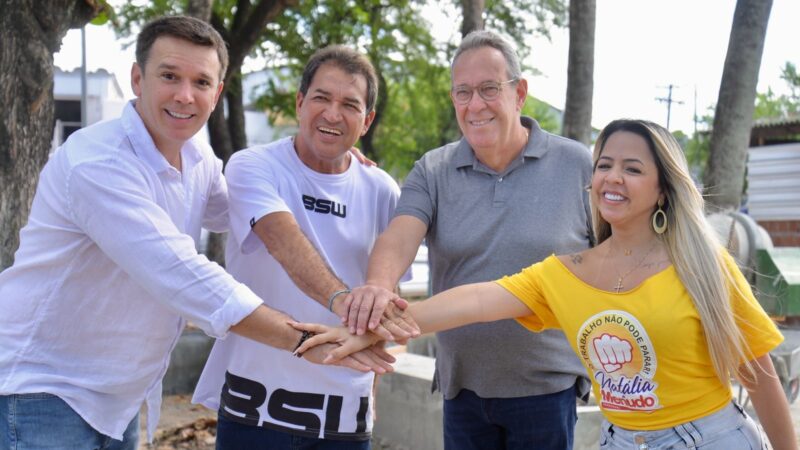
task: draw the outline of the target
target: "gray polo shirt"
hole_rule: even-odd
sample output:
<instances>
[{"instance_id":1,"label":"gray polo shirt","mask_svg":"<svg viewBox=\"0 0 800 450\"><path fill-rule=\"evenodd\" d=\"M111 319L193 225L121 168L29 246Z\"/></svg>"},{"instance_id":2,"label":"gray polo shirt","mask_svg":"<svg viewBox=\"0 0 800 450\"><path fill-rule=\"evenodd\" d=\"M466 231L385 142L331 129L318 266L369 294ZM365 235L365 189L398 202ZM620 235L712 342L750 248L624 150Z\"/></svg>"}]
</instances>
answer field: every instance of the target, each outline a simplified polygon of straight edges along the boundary
<instances>
[{"instance_id":1,"label":"gray polo shirt","mask_svg":"<svg viewBox=\"0 0 800 450\"><path fill-rule=\"evenodd\" d=\"M428 225L426 239L429 251L433 293L463 284L495 280L505 275L513 274L553 253L561 254L589 248L591 235L589 199L585 189L591 182L591 156L589 150L577 142L544 132L532 118L522 117L521 122L530 132L528 143L518 157L500 174L478 161L465 138L430 151L417 162L405 181L395 215L408 215L418 218ZM476 324L437 333L436 383L447 399L454 398L463 387L485 398L495 397L506 398L553 393L569 388L582 376L581 391L588 391L586 373L561 331L555 329L533 334L512 319L497 322Z\"/></svg>"}]
</instances>

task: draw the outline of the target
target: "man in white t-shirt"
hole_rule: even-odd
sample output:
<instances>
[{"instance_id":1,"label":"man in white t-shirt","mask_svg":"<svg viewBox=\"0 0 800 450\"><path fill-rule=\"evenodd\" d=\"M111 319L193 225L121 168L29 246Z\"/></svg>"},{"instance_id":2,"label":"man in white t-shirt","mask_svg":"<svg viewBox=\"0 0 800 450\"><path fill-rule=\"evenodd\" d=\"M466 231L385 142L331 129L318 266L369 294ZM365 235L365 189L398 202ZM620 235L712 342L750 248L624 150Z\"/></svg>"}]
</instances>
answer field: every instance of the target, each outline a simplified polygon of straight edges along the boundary
<instances>
[{"instance_id":1,"label":"man in white t-shirt","mask_svg":"<svg viewBox=\"0 0 800 450\"><path fill-rule=\"evenodd\" d=\"M202 227L223 232L228 226L227 191L221 163L207 144L193 137L206 122L219 97L228 60L225 42L208 23L188 17L163 17L148 23L139 34L131 79L136 99L126 106L121 117L77 131L51 157L41 173L28 222L23 229L14 265L0 273L0 448L136 450L141 406L147 403L148 435L153 436L161 401L161 380L168 367L169 356L188 318L211 336L222 337L231 331L278 348L288 356L306 337L286 323L291 317L263 305L260 298L194 249ZM381 369L378 353L367 351L349 362L352 367ZM323 349L305 353L305 358L321 362L327 352Z\"/></svg>"},{"instance_id":2,"label":"man in white t-shirt","mask_svg":"<svg viewBox=\"0 0 800 450\"><path fill-rule=\"evenodd\" d=\"M230 196L231 231L227 245L226 266L230 273L264 299L268 306L283 311L300 321L333 325L341 323L336 314L350 286L363 284L372 244L388 223L400 193L394 180L380 169L356 163L348 151L372 124L378 81L371 63L360 53L339 45L320 49L307 63L296 99L299 130L296 136L237 152L228 163L226 175ZM371 398L374 375L339 367L323 367L232 335L215 343L192 400L219 411L217 449L259 448L368 449L372 423Z\"/></svg>"}]
</instances>

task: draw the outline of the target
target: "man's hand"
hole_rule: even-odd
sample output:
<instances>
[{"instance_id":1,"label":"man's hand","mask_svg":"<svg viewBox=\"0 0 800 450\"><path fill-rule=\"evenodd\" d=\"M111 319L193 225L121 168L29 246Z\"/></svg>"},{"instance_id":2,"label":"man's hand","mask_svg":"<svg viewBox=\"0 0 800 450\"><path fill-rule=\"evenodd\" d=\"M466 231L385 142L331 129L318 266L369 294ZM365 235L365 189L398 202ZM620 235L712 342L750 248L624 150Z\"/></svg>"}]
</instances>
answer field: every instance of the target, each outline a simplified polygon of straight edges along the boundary
<instances>
[{"instance_id":1,"label":"man's hand","mask_svg":"<svg viewBox=\"0 0 800 450\"><path fill-rule=\"evenodd\" d=\"M328 364L346 367L362 372L367 372L372 371L378 374L383 374L394 371L391 363L395 362L395 358L384 350L381 344L375 344L372 346L356 352L335 361L329 362L325 362L333 351L341 346L335 343L322 343L302 353L302 357L313 363L320 364Z\"/></svg>"},{"instance_id":2,"label":"man's hand","mask_svg":"<svg viewBox=\"0 0 800 450\"><path fill-rule=\"evenodd\" d=\"M368 158L356 147L351 147L350 152L357 161L362 164L368 166L377 166L377 163L373 161Z\"/></svg>"},{"instance_id":3,"label":"man's hand","mask_svg":"<svg viewBox=\"0 0 800 450\"><path fill-rule=\"evenodd\" d=\"M353 289L351 293L345 298L342 307L336 310L343 311L340 315L344 324L348 326L351 334L363 335L367 330L372 331L386 340L403 342L410 338L419 336L420 332L419 327L405 310L409 303L390 290L374 285L365 285Z\"/></svg>"},{"instance_id":4,"label":"man's hand","mask_svg":"<svg viewBox=\"0 0 800 450\"><path fill-rule=\"evenodd\" d=\"M339 347L329 352L321 362L325 364L337 364L345 358L366 349L372 350L372 354L385 361L394 362L394 358L383 350L381 345L375 346L383 341L375 333L367 333L363 335L351 335L346 327L331 327L319 324L288 322L291 326L300 331L309 331L315 334L299 347L295 352L302 354L316 346L327 343L339 344Z\"/></svg>"}]
</instances>

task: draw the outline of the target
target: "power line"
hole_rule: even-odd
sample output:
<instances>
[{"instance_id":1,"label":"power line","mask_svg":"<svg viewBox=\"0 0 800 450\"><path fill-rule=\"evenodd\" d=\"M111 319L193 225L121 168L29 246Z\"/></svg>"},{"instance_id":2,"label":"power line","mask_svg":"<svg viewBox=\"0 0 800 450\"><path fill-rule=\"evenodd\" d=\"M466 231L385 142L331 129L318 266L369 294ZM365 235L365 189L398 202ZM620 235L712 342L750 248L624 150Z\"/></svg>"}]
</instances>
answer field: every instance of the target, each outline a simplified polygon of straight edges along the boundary
<instances>
[{"instance_id":1,"label":"power line","mask_svg":"<svg viewBox=\"0 0 800 450\"><path fill-rule=\"evenodd\" d=\"M668 93L667 97L656 97L656 100L663 103L667 103L667 113L666 128L669 130L670 125L671 107L673 103L679 104L683 104L684 102L673 99L673 88L679 87L671 84L665 87L668 89Z\"/></svg>"}]
</instances>

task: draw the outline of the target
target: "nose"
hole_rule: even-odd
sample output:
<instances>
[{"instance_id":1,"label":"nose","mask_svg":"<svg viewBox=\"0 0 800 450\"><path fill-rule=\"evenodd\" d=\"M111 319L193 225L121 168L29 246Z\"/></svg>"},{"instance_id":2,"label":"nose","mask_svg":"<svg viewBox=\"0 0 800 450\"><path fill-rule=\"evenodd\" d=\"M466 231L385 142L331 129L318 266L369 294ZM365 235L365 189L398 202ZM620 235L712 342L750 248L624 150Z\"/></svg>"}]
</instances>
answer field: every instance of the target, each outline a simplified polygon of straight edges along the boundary
<instances>
[{"instance_id":1,"label":"nose","mask_svg":"<svg viewBox=\"0 0 800 450\"><path fill-rule=\"evenodd\" d=\"M622 170L616 167L613 167L607 174L606 179L610 182L614 183L621 184L623 183Z\"/></svg>"},{"instance_id":2,"label":"nose","mask_svg":"<svg viewBox=\"0 0 800 450\"><path fill-rule=\"evenodd\" d=\"M180 83L176 86L176 92L175 90L174 100L180 103L187 104L193 104L193 92L191 83L187 80Z\"/></svg>"},{"instance_id":3,"label":"nose","mask_svg":"<svg viewBox=\"0 0 800 450\"><path fill-rule=\"evenodd\" d=\"M337 102L330 102L325 108L323 114L323 118L327 121L331 123L336 123L340 121L342 116L339 103Z\"/></svg>"},{"instance_id":4,"label":"nose","mask_svg":"<svg viewBox=\"0 0 800 450\"><path fill-rule=\"evenodd\" d=\"M479 110L485 107L486 103L477 92L477 88L472 91L472 96L469 101L466 105L469 110Z\"/></svg>"}]
</instances>

